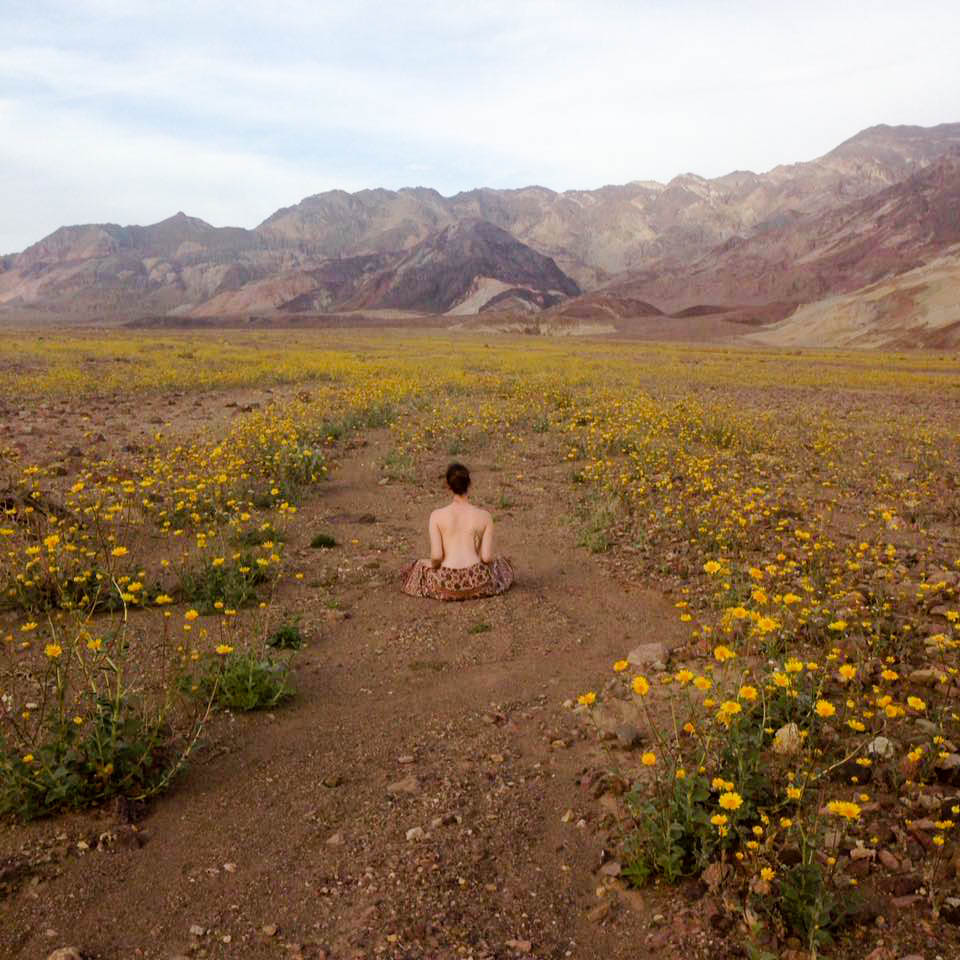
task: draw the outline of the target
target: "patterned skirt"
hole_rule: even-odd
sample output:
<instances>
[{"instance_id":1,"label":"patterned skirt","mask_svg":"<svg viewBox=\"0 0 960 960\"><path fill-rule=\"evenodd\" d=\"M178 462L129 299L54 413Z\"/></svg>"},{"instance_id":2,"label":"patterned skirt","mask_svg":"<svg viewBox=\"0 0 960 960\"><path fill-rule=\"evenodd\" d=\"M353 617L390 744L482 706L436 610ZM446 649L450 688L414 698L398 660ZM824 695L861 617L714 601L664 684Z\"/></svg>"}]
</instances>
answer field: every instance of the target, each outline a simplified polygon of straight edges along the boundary
<instances>
[{"instance_id":1,"label":"patterned skirt","mask_svg":"<svg viewBox=\"0 0 960 960\"><path fill-rule=\"evenodd\" d=\"M453 568L441 567L434 569L429 561L419 560L405 566L402 571L403 580L402 591L410 596L425 597L447 601L489 597L503 593L513 584L515 576L510 560L498 556L489 564L479 563L466 568Z\"/></svg>"}]
</instances>

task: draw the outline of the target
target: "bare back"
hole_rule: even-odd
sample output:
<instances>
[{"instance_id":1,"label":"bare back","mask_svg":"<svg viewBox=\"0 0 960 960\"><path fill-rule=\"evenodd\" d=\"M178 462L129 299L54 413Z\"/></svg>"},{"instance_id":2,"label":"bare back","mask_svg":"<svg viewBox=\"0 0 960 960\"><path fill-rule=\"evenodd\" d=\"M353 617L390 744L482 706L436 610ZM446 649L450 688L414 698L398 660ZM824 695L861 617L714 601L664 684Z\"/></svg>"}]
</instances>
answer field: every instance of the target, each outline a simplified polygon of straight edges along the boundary
<instances>
[{"instance_id":1,"label":"bare back","mask_svg":"<svg viewBox=\"0 0 960 960\"><path fill-rule=\"evenodd\" d=\"M464 498L456 497L452 503L431 513L429 524L431 547L431 559L434 565L460 569L472 566L479 562L490 563L493 559L493 522L489 513L472 505Z\"/></svg>"}]
</instances>

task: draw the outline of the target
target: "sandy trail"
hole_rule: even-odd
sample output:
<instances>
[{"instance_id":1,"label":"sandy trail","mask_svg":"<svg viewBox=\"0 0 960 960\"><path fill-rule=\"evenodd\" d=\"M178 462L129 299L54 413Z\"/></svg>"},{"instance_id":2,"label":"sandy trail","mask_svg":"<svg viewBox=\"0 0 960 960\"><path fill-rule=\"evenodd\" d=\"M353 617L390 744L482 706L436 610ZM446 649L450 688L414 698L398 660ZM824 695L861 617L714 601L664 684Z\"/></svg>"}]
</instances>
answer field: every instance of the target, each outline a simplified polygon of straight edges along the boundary
<instances>
[{"instance_id":1,"label":"sandy trail","mask_svg":"<svg viewBox=\"0 0 960 960\"><path fill-rule=\"evenodd\" d=\"M312 641L295 662L296 699L282 710L223 721L213 742L168 794L155 802L140 825L146 844L76 855L75 838L112 828L109 812L77 815L26 828L25 838L60 834L59 874L24 887L0 903L0 955L43 959L53 948L69 942L95 958L241 957L245 958L476 957L636 957L646 955L649 915L618 903L606 914L596 894L602 839L595 829L598 805L577 781L580 770L597 762L597 748L562 701L609 677L610 662L643 640L680 641L676 612L662 595L612 580L599 561L576 547L568 470L532 444L494 463L472 456L477 503L493 508L496 489L508 489L514 506L495 510L500 547L517 565L520 582L505 596L456 605L401 596L394 575L401 562L424 549L426 514L439 500L440 461L419 466L422 483L379 485L386 434L347 454L314 502L304 505L287 547L288 558L307 574L279 598L284 609L302 616ZM335 594L350 617L331 621L313 577L321 562L341 567ZM320 528L332 530L343 547L321 554L308 548L310 537ZM356 522L363 513L377 517L376 524Z\"/></svg>"}]
</instances>

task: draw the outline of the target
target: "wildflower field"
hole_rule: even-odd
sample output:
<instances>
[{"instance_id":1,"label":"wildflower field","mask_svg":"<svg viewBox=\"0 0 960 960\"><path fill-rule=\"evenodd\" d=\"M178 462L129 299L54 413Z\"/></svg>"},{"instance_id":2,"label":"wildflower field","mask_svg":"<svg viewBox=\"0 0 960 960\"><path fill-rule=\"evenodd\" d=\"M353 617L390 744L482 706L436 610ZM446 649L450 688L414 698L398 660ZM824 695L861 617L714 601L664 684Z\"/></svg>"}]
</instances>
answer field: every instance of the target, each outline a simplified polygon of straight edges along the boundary
<instances>
[{"instance_id":1,"label":"wildflower field","mask_svg":"<svg viewBox=\"0 0 960 960\"><path fill-rule=\"evenodd\" d=\"M621 782L610 827L616 838L617 883L643 888L697 879L732 920L744 956L829 955L856 924L876 922L878 897L932 924L960 920L960 360L950 355L783 352L700 346L343 332L273 334L13 334L0 342L0 811L13 824L96 806L119 795L137 803L170 791L218 715L275 709L297 698L297 649L303 642L285 591L315 579L306 562L285 552L305 510L321 502L344 457L370 436L384 437L381 483L404 492L415 489L430 458L492 458L511 466L535 454L563 470L565 489L555 499L556 522L574 527L571 552L608 570L611 583L646 583L668 597L684 642L657 650L659 634L632 637L607 676L584 671L572 712L605 758L607 783ZM122 406L138 429L136 439L102 434L91 411ZM221 398L218 417L192 418L193 397ZM137 413L169 396L179 415L168 420ZM612 730L628 721L642 746L622 750ZM45 429L22 428L25 415L43 409ZM335 538L317 533L315 551L337 550Z\"/></svg>"}]
</instances>

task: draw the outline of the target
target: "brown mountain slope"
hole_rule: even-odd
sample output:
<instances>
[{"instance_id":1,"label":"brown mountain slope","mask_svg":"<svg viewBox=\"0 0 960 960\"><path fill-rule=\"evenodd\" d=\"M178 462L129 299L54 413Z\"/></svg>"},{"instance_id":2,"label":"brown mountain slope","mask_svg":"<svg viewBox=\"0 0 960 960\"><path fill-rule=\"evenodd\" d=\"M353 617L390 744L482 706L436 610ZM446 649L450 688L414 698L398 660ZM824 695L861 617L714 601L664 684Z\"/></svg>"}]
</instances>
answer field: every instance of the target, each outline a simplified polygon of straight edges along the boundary
<instances>
[{"instance_id":1,"label":"brown mountain slope","mask_svg":"<svg viewBox=\"0 0 960 960\"><path fill-rule=\"evenodd\" d=\"M860 347L896 349L923 347L955 350L960 344L960 244L927 264L887 278L850 293L836 295L800 307L788 318L749 335L750 341L779 346Z\"/></svg>"},{"instance_id":2,"label":"brown mountain slope","mask_svg":"<svg viewBox=\"0 0 960 960\"><path fill-rule=\"evenodd\" d=\"M470 298L470 312L476 312L507 291L543 306L580 293L578 286L548 258L538 253L499 228L482 220L470 219L446 227L428 236L408 252L359 256L324 261L311 268L297 270L248 284L237 290L222 293L190 311L199 316L211 316L250 312L310 312L340 310L385 309L445 313Z\"/></svg>"},{"instance_id":3,"label":"brown mountain slope","mask_svg":"<svg viewBox=\"0 0 960 960\"><path fill-rule=\"evenodd\" d=\"M671 312L696 304L758 305L778 302L807 303L831 294L852 291L889 275L917 267L960 240L960 151L954 151L906 180L866 198L814 217L745 239L731 239L692 264L665 259L650 269L625 276L610 285L609 292L650 300Z\"/></svg>"},{"instance_id":4,"label":"brown mountain slope","mask_svg":"<svg viewBox=\"0 0 960 960\"><path fill-rule=\"evenodd\" d=\"M181 214L145 228L98 224L62 228L18 255L4 257L0 265L0 311L7 317L19 310L42 310L65 319L128 318L202 310L281 308L296 300L299 308L328 310L342 302L405 304L418 310L483 308L496 296L502 305L536 311L553 303L542 284L550 282L541 264L527 278L521 248L513 248L520 260L505 274L503 256L494 257L500 276L463 249L467 263L455 270L447 253L422 273L414 249L462 221L485 221L507 232L589 290L614 272L630 268L633 282L622 290L627 299L647 300L670 311L699 303L764 303L785 286L779 274L794 276L794 261L804 255L783 242L784 233L921 171L960 142L960 123L929 128L880 126L861 132L818 160L778 167L766 173L737 172L710 180L687 173L664 184L646 182L559 193L538 186L512 190L479 189L447 198L430 189L331 191L276 212L255 230L216 227ZM786 295L795 300L820 296L832 288L833 263L820 287L804 281ZM355 257L386 257L381 266L344 266ZM875 279L889 267L881 257L874 274L850 278L854 286ZM752 295L732 301L754 272L760 275ZM370 275L388 267L399 272L372 285ZM698 260L693 281L686 266ZM710 252L729 242L728 254Z\"/></svg>"},{"instance_id":5,"label":"brown mountain slope","mask_svg":"<svg viewBox=\"0 0 960 960\"><path fill-rule=\"evenodd\" d=\"M905 178L960 143L960 124L946 124L931 128L877 126L863 131L817 160L780 166L760 175L741 170L712 180L686 173L665 184L648 181L559 193L535 186L514 190L477 189L447 198L429 189L369 190L350 195L338 190L320 194L277 212L256 229L272 244L294 244L324 256L377 252L413 246L439 227L466 217L478 217L500 226L527 244L554 258L562 269L588 289L607 275L644 266L665 256L691 260L729 238L773 229L869 195Z\"/></svg>"}]
</instances>

